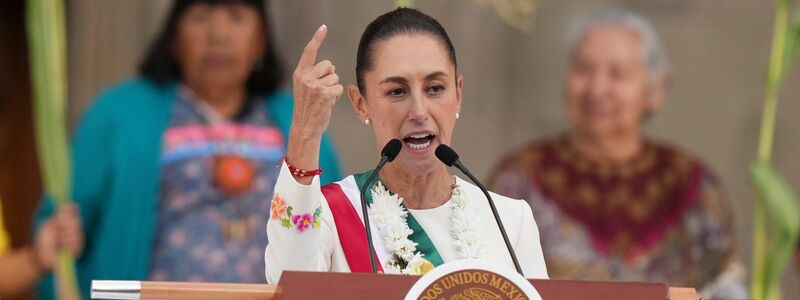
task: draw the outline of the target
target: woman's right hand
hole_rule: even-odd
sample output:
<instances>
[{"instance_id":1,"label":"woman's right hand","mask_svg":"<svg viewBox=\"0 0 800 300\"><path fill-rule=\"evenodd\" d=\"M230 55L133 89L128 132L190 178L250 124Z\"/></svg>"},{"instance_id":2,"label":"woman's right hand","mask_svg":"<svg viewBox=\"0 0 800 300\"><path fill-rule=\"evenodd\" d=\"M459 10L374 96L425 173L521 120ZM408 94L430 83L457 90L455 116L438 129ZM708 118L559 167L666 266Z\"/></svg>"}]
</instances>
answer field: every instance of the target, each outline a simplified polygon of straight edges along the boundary
<instances>
[{"instance_id":1,"label":"woman's right hand","mask_svg":"<svg viewBox=\"0 0 800 300\"><path fill-rule=\"evenodd\" d=\"M59 208L57 212L43 223L36 235L34 249L35 260L39 265L37 266L40 271L50 271L55 267L58 255L61 250L66 250L74 257L79 256L83 248L84 240L82 228L77 208L74 204L69 204Z\"/></svg>"},{"instance_id":2,"label":"woman's right hand","mask_svg":"<svg viewBox=\"0 0 800 300\"><path fill-rule=\"evenodd\" d=\"M318 168L319 154L322 135L327 128L329 123L333 107L343 92L343 87L339 82L339 78L335 71L335 67L330 61L326 60L316 63L317 53L327 34L327 27L323 24L315 33L303 51L293 75L294 110L289 139L287 158L291 164L300 169L309 170ZM301 183L310 184L311 178L298 178Z\"/></svg>"}]
</instances>

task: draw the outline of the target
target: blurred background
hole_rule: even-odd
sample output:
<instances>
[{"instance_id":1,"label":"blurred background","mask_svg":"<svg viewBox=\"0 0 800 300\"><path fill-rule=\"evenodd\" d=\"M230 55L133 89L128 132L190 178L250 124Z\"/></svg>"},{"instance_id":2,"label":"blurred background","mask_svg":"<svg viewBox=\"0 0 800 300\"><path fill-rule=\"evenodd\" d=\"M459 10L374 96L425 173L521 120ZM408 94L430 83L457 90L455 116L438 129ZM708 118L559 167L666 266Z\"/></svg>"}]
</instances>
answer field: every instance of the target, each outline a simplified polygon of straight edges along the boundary
<instances>
[{"instance_id":1,"label":"blurred background","mask_svg":"<svg viewBox=\"0 0 800 300\"><path fill-rule=\"evenodd\" d=\"M774 1L731 0L721 1L682 0L539 0L527 31L508 25L491 6L468 0L414 1L416 7L438 19L448 31L457 51L459 70L464 76L464 102L453 146L478 177L486 178L490 169L503 154L534 139L564 131L568 125L564 100L564 82L568 66L567 36L572 23L586 13L611 6L623 6L641 13L652 21L662 38L674 68L673 79L666 104L645 126L648 136L682 147L701 158L719 175L734 207L738 244L748 266L752 244L752 217L754 190L748 180L748 168L755 159L763 98L763 86L769 55L774 12ZM161 0L74 0L66 2L69 79L69 119L72 126L100 89L134 75L146 49L162 24L171 1ZM40 193L32 138L25 133L31 131L30 112L24 49L7 44L0 46L2 65L12 67L17 71L0 73L2 92L0 106L0 193L4 196L7 224L15 244L24 244L28 235L28 221ZM333 61L344 83L355 82L355 55L359 37L370 20L393 8L394 0L341 0L335 1L283 0L270 2L269 8L274 28L270 42L276 44L289 78L302 49L319 24L328 25L329 33L318 57ZM800 188L800 131L795 119L800 110L800 85L790 83L800 80L796 71L788 79L781 93L773 159L793 187ZM377 158L371 129L358 121L345 95L336 106L330 129L346 173L372 168ZM14 17L13 9L21 9L23 5L3 4L0 14L2 40L24 38L19 16ZM796 268L790 268L784 282L786 299L800 296L800 279Z\"/></svg>"}]
</instances>

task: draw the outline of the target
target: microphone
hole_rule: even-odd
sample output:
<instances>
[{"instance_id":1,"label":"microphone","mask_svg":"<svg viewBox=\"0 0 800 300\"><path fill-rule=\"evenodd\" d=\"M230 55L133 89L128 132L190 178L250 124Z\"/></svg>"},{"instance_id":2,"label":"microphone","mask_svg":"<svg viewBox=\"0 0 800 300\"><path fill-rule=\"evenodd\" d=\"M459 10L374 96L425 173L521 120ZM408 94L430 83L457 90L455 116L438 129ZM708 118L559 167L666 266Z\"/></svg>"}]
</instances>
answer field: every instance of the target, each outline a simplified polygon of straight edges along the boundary
<instances>
[{"instance_id":1,"label":"microphone","mask_svg":"<svg viewBox=\"0 0 800 300\"><path fill-rule=\"evenodd\" d=\"M479 180L475 178L467 168L460 162L458 154L453 149L446 145L440 144L435 151L436 157L450 168L454 166L467 176L471 181L479 187L487 199L495 220L498 226L504 241L515 267L517 272L524 277L524 275L516 255L511 245L505 229L500 218L493 200L488 191Z\"/></svg>"},{"instance_id":2,"label":"microphone","mask_svg":"<svg viewBox=\"0 0 800 300\"><path fill-rule=\"evenodd\" d=\"M402 148L402 142L398 139L392 139L384 146L381 152L381 158L376 168L372 170L364 184L360 189L360 197L366 234L371 264L372 273L377 273L376 259L374 246L372 242L371 229L367 208L367 204L365 199L366 191L372 186L372 182L382 168L385 164L394 160L400 152Z\"/></svg>"}]
</instances>

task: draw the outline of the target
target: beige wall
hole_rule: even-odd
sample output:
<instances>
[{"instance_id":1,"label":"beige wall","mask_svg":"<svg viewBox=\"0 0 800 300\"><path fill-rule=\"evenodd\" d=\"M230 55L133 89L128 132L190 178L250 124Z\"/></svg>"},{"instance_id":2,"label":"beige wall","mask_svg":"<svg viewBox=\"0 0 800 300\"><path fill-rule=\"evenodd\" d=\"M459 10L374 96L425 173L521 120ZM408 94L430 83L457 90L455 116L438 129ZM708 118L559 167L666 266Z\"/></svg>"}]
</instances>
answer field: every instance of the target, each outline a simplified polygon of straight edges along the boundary
<instances>
[{"instance_id":1,"label":"beige wall","mask_svg":"<svg viewBox=\"0 0 800 300\"><path fill-rule=\"evenodd\" d=\"M492 164L505 152L533 139L565 129L568 125L564 114L562 84L566 66L565 31L574 19L584 13L613 4L623 5L637 9L652 20L662 35L675 68L675 80L666 106L647 126L648 135L681 146L703 158L721 176L735 209L740 246L749 263L753 192L747 180L747 168L754 159L762 99L762 86L768 58L774 1L733 0L719 1L689 0L655 1L633 0L604 1L542 0L531 33L524 33L506 26L493 11L479 8L468 0L417 1L417 6L440 20L448 30L456 47L461 70L465 77L464 105L456 132L455 147L476 174L484 178ZM69 2L70 97L73 117L77 116L98 89L118 80L131 76L149 41L160 25L169 0L107 1L74 0ZM354 82L355 48L364 26L379 14L392 8L392 0L332 1L304 0L278 0L271 4L277 43L289 71L293 68L300 51L316 27L325 22L331 30L319 56L333 60L344 82ZM793 119L800 111L800 87L796 71L783 90L776 136L775 161L794 187L800 190L800 159L792 154L800 153L800 131ZM376 148L369 128L358 122L347 99L343 98L336 106L331 128L346 169L352 171L371 168L376 158ZM794 270L786 278L787 295L798 295L800 279Z\"/></svg>"}]
</instances>

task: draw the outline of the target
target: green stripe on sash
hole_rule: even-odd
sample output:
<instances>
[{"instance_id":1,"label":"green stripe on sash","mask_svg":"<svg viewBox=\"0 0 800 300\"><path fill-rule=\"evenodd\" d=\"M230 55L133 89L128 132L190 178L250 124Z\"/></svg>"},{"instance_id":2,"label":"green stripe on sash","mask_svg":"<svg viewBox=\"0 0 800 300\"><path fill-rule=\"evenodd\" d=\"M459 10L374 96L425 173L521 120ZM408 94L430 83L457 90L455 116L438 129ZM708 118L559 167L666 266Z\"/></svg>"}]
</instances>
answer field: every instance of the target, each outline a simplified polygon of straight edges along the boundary
<instances>
[{"instance_id":1,"label":"green stripe on sash","mask_svg":"<svg viewBox=\"0 0 800 300\"><path fill-rule=\"evenodd\" d=\"M439 253L430 238L419 223L410 212L407 215L407 223L409 227L413 232L408 238L417 244L417 251L423 254L423 257L435 266L443 265L443 261ZM366 172L353 175L357 185L359 188L363 187L371 170ZM365 195L365 199L368 205L371 205L373 200L372 198L371 187ZM401 203L402 208L407 211L409 210ZM381 181L379 177L377 181Z\"/></svg>"}]
</instances>

